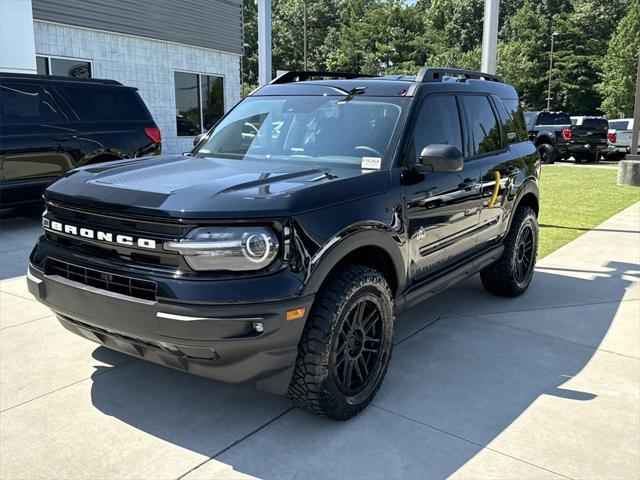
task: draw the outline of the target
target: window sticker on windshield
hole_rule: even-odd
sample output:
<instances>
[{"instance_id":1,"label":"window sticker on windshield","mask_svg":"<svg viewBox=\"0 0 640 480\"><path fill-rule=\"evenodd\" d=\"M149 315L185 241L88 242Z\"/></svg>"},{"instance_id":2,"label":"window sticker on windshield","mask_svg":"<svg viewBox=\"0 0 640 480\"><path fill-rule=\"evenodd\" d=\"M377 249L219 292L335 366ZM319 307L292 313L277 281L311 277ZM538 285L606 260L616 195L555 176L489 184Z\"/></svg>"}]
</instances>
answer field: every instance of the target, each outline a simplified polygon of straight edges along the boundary
<instances>
[{"instance_id":1,"label":"window sticker on windshield","mask_svg":"<svg viewBox=\"0 0 640 480\"><path fill-rule=\"evenodd\" d=\"M361 168L364 169L375 170L379 170L381 167L381 157L362 157L361 164Z\"/></svg>"}]
</instances>

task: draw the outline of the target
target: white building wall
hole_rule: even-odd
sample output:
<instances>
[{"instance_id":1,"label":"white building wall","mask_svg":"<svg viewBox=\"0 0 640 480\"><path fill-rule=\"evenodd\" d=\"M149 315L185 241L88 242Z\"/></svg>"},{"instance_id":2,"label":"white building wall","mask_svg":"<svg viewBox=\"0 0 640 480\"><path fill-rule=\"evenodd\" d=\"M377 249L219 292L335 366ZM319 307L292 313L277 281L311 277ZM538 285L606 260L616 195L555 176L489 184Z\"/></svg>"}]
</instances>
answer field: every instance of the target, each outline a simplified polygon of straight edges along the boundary
<instances>
[{"instance_id":1,"label":"white building wall","mask_svg":"<svg viewBox=\"0 0 640 480\"><path fill-rule=\"evenodd\" d=\"M163 153L178 153L192 149L193 137L177 137L174 80L174 72L178 70L224 77L225 111L230 109L240 100L240 59L238 55L203 48L114 33L45 22L34 20L36 54L76 58L92 61L92 77L116 80L126 85L136 87L161 130Z\"/></svg>"}]
</instances>

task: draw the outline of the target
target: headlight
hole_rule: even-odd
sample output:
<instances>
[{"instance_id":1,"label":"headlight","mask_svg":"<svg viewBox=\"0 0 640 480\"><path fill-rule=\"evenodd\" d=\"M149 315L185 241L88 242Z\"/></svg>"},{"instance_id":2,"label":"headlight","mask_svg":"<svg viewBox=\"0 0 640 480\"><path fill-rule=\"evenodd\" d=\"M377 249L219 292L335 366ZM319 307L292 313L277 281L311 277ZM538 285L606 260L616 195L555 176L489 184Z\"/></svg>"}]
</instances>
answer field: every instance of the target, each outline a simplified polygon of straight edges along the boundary
<instances>
[{"instance_id":1,"label":"headlight","mask_svg":"<svg viewBox=\"0 0 640 480\"><path fill-rule=\"evenodd\" d=\"M176 251L180 253L191 268L200 271L226 270L235 271L249 271L262 269L271 264L277 256L279 247L278 240L273 231L264 227L201 227L190 231L185 238L178 242L165 242L163 247L167 250Z\"/></svg>"}]
</instances>

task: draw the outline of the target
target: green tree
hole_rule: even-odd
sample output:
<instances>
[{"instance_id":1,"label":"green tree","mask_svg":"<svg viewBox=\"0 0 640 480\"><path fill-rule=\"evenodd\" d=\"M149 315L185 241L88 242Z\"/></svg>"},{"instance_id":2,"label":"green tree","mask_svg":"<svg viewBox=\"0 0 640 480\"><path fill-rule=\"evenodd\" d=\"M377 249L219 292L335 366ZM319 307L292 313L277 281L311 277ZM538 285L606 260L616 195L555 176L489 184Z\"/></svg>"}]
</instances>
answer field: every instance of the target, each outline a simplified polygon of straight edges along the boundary
<instances>
[{"instance_id":1,"label":"green tree","mask_svg":"<svg viewBox=\"0 0 640 480\"><path fill-rule=\"evenodd\" d=\"M602 96L603 100L601 109L611 118L616 118L620 115L631 116L633 112L634 96L637 63L640 46L640 1L635 0L626 15L619 23L608 45L607 51L602 66L601 83L597 85L598 91Z\"/></svg>"},{"instance_id":2,"label":"green tree","mask_svg":"<svg viewBox=\"0 0 640 480\"><path fill-rule=\"evenodd\" d=\"M549 44L548 21L545 16L540 13L539 6L531 0L525 0L522 5L505 24L501 30L498 46L497 65L497 72L501 75L518 90L521 99L527 108L539 110L546 107L546 95L549 54Z\"/></svg>"},{"instance_id":3,"label":"green tree","mask_svg":"<svg viewBox=\"0 0 640 480\"><path fill-rule=\"evenodd\" d=\"M602 57L607 48L607 44L619 20L628 7L628 0L573 0L573 11L557 14L553 20L553 30L558 32L556 45L557 49L554 58L554 75L555 81L552 86L555 93L552 103L555 108L560 108L575 114L594 114L599 109L601 98L595 85L602 70Z\"/></svg>"}]
</instances>

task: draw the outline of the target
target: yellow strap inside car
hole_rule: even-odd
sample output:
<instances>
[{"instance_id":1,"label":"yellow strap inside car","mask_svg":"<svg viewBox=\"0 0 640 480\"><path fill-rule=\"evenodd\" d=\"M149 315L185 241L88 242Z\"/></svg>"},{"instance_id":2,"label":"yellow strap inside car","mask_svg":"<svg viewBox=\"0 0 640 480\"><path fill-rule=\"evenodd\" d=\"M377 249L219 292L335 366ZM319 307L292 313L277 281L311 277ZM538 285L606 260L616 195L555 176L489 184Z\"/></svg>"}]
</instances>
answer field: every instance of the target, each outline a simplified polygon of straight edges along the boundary
<instances>
[{"instance_id":1,"label":"yellow strap inside car","mask_svg":"<svg viewBox=\"0 0 640 480\"><path fill-rule=\"evenodd\" d=\"M500 186L500 181L501 177L499 171L495 171L494 174L495 183L494 188L491 199L489 203L488 207L491 208L493 207L496 201Z\"/></svg>"}]
</instances>

